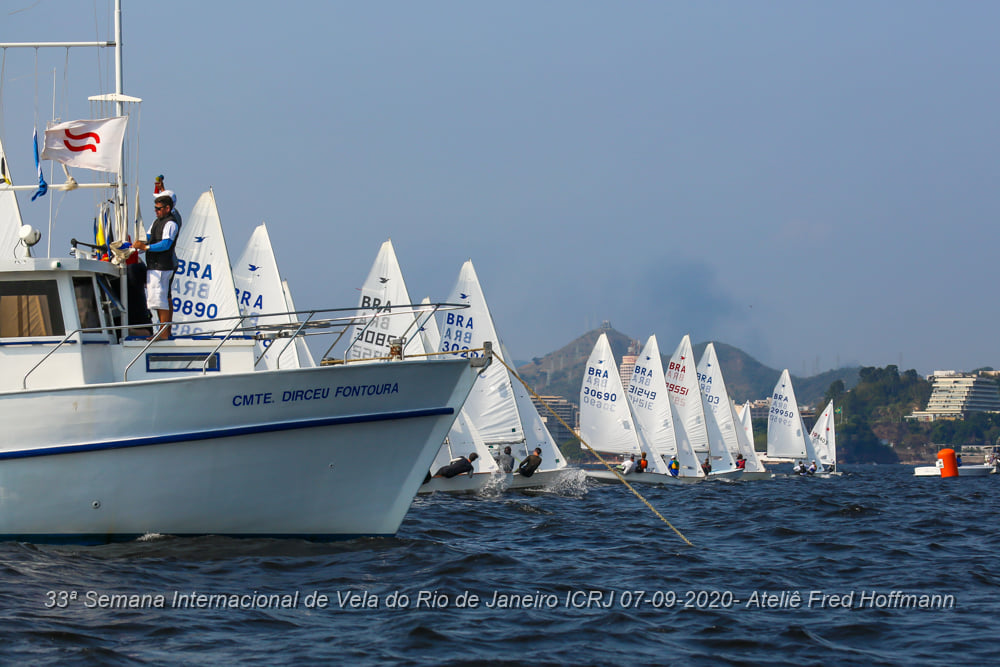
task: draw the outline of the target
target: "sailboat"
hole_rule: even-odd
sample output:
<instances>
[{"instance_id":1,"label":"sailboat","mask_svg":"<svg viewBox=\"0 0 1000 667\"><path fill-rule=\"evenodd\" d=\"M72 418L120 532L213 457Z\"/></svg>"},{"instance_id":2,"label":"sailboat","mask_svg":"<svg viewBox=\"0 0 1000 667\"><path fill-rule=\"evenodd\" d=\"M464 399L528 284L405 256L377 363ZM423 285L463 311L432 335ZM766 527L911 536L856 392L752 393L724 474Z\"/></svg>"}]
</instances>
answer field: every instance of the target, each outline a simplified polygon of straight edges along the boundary
<instances>
[{"instance_id":1,"label":"sailboat","mask_svg":"<svg viewBox=\"0 0 1000 667\"><path fill-rule=\"evenodd\" d=\"M607 336L602 333L598 339L585 367L580 398L580 434L583 440L596 450L640 458L645 451L649 465L646 472L629 474L626 479L630 482L657 484L677 484L699 481L705 477L691 452L682 466L683 476L673 477L668 471L669 459L677 454L677 444L673 429L673 418L663 378L655 337L650 338L637 362L628 392L624 388ZM609 470L587 470L587 476L595 479L616 481L619 477ZM660 370L657 378L656 367Z\"/></svg>"},{"instance_id":2,"label":"sailboat","mask_svg":"<svg viewBox=\"0 0 1000 667\"><path fill-rule=\"evenodd\" d=\"M818 462L826 472L833 474L840 474L837 470L836 441L834 410L833 401L831 400L813 426L809 436L818 458Z\"/></svg>"},{"instance_id":3,"label":"sailboat","mask_svg":"<svg viewBox=\"0 0 1000 667\"><path fill-rule=\"evenodd\" d=\"M736 416L733 403L728 393L714 344L709 342L697 367L699 382L705 405L714 415L722 440L732 457L741 457L745 462L741 479L768 479L772 476L764 468L754 450L752 442L748 442L742 425Z\"/></svg>"},{"instance_id":4,"label":"sailboat","mask_svg":"<svg viewBox=\"0 0 1000 667\"><path fill-rule=\"evenodd\" d=\"M174 303L173 324L172 329L175 336L191 336L201 334L215 327L210 320L222 318L235 318L240 315L231 265L214 191L210 189L200 196L181 226L176 243L178 268L174 275L171 290Z\"/></svg>"},{"instance_id":5,"label":"sailboat","mask_svg":"<svg viewBox=\"0 0 1000 667\"><path fill-rule=\"evenodd\" d=\"M561 474L568 467L565 458L542 420L522 383L511 375L503 364L493 364L481 374L466 402L465 409L473 417L483 439L492 448L510 445L515 459L524 459L537 448L541 449L542 465L529 477L514 473L508 488L523 488L547 486L565 477ZM446 302L467 305L466 309L439 314L440 350L462 357L470 357L470 350L481 348L486 341L496 342L493 352L509 363L510 356L503 348L472 261L468 259L461 268L457 282Z\"/></svg>"},{"instance_id":6,"label":"sailboat","mask_svg":"<svg viewBox=\"0 0 1000 667\"><path fill-rule=\"evenodd\" d=\"M348 356L358 359L360 363L367 363L374 358L390 356L391 341L395 340L401 347L403 355L418 359L426 359L425 349L438 349L440 337L432 316L428 316L434 312L427 299L427 312L416 311L414 315L402 317L387 317L394 308L409 308L410 296L392 243L390 238L382 243L367 277L360 290L359 311L377 318L360 322L351 332L352 343ZM503 483L499 468L468 412L463 407L428 470L431 475L458 456L468 457L474 452L478 457L473 463L473 473L449 478L433 477L422 484L418 493L430 493L438 491L457 493L480 492L487 490L499 490Z\"/></svg>"},{"instance_id":7,"label":"sailboat","mask_svg":"<svg viewBox=\"0 0 1000 667\"><path fill-rule=\"evenodd\" d=\"M247 322L256 329L257 345L257 366L269 369L287 369L303 367L305 340L300 336L285 338L275 332L295 331L297 322L288 303L289 297L279 272L266 225L262 222L253 231L246 247L237 261L233 264L232 273L239 314L247 318Z\"/></svg>"},{"instance_id":8,"label":"sailboat","mask_svg":"<svg viewBox=\"0 0 1000 667\"><path fill-rule=\"evenodd\" d=\"M734 403L730 401L732 413L737 425L737 436L740 442L739 446L747 462L744 471L744 480L774 479L774 474L768 471L755 448L750 405L747 401L742 407L742 411L738 412Z\"/></svg>"},{"instance_id":9,"label":"sailboat","mask_svg":"<svg viewBox=\"0 0 1000 667\"><path fill-rule=\"evenodd\" d=\"M189 324L213 327L214 331L155 342L129 338L129 314L111 294L128 294L125 267L80 256L54 257L12 256L8 247L0 255L0 420L5 426L0 445L0 540L85 543L130 540L146 534L296 537L327 540L367 535L395 535L428 468L480 372L489 366L490 358L399 361L371 364L342 363L297 369L255 370L253 330L237 319L207 318ZM124 117L124 102L140 102L123 94L120 20L111 39L94 42L4 44L4 48L114 47L116 68L114 92L98 98L115 104L117 117ZM96 199L110 201L116 238L125 238L127 204L122 155L118 155L113 183ZM336 339L357 317L343 318L344 309L311 310L316 332ZM359 452L378 457L377 471L359 475ZM12 219L12 203L5 186L0 195L0 220ZM35 186L13 185L11 190L35 190ZM37 234L18 234L37 244Z\"/></svg>"},{"instance_id":10,"label":"sailboat","mask_svg":"<svg viewBox=\"0 0 1000 667\"><path fill-rule=\"evenodd\" d=\"M721 430L712 411L707 409L700 385L689 335L684 335L671 358L665 376L668 393L678 416L675 427L679 439L686 438L700 459L709 459L712 467L707 479L738 479L744 473L736 467L735 462L723 440Z\"/></svg>"},{"instance_id":11,"label":"sailboat","mask_svg":"<svg viewBox=\"0 0 1000 667\"><path fill-rule=\"evenodd\" d=\"M768 419L767 444L767 454L769 459L780 459L801 462L806 466L815 461L819 467L819 457L804 427L788 370L784 368L772 393ZM826 472L817 472L815 476L827 476Z\"/></svg>"}]
</instances>

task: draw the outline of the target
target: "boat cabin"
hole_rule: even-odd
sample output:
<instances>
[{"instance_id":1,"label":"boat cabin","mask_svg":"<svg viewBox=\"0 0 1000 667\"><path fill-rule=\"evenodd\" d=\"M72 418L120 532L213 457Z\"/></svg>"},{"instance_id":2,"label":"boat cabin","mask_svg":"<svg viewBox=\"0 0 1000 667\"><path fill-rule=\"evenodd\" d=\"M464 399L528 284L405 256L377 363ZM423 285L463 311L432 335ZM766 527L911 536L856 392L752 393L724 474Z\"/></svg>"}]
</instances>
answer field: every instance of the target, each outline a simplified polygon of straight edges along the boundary
<instances>
[{"instance_id":1,"label":"boat cabin","mask_svg":"<svg viewBox=\"0 0 1000 667\"><path fill-rule=\"evenodd\" d=\"M61 387L173 377L210 372L251 372L255 367L255 342L252 337L211 335L184 337L151 343L120 324L124 308L119 298L121 274L119 267L108 262L82 258L45 259L28 257L0 261L0 368L0 391Z\"/></svg>"}]
</instances>

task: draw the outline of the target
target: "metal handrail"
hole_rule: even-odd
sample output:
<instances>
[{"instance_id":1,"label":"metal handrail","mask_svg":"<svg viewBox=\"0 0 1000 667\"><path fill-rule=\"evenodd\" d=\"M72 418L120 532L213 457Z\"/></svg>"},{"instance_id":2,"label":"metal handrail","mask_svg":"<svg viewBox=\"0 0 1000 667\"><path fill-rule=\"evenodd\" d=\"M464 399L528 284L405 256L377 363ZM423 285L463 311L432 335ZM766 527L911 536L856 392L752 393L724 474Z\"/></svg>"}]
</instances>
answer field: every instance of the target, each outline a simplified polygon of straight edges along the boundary
<instances>
[{"instance_id":1,"label":"metal handrail","mask_svg":"<svg viewBox=\"0 0 1000 667\"><path fill-rule=\"evenodd\" d=\"M380 309L376 312L358 314L359 307L286 311L177 322L172 325L218 324L234 320L233 326L226 329L211 329L200 333L201 336L212 337L221 336L221 340L202 362L202 373L207 373L209 362L225 343L241 332L251 335L256 340L264 340L261 332L276 331L276 337L289 337L281 353L299 336L335 334L334 343L327 349L327 354L338 344L349 329L362 321L372 321L378 317L411 313L425 313L430 307L432 314L440 310L455 310L467 308L465 304L438 303L434 304L405 304L393 307L391 314ZM68 333L22 376L22 389L27 389L28 378L64 345L70 342L83 343L83 334L89 333L109 335L123 333L143 327L133 324L124 325L78 328ZM122 380L127 381L128 372L158 339L154 335L129 362L124 368ZM285 323L247 325L248 320L288 315L293 321ZM332 314L336 316L319 319L313 319L322 314ZM334 331L312 332L320 328ZM293 329L292 333L283 335L284 331ZM259 363L262 356L254 362Z\"/></svg>"}]
</instances>

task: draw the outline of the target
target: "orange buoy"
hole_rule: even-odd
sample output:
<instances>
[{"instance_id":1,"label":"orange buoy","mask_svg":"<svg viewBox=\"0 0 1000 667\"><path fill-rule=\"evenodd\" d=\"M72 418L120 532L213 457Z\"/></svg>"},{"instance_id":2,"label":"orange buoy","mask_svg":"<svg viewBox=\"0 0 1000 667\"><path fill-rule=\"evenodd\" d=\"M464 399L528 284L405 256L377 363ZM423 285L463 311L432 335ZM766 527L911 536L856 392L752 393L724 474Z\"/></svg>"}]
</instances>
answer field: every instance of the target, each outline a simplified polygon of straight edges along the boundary
<instances>
[{"instance_id":1,"label":"orange buoy","mask_svg":"<svg viewBox=\"0 0 1000 667\"><path fill-rule=\"evenodd\" d=\"M954 450L946 447L938 452L938 458L940 461L941 477L955 477L959 475L957 463L956 454Z\"/></svg>"}]
</instances>

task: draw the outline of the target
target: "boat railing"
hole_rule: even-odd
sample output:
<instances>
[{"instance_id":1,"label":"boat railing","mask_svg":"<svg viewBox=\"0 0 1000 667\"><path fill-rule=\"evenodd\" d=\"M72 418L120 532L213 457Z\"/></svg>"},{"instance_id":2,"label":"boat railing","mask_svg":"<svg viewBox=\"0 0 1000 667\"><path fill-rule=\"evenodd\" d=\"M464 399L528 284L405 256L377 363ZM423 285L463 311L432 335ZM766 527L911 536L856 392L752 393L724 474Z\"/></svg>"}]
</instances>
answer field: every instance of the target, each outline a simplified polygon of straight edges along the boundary
<instances>
[{"instance_id":1,"label":"boat railing","mask_svg":"<svg viewBox=\"0 0 1000 667\"><path fill-rule=\"evenodd\" d=\"M225 343L238 337L251 338L268 348L280 339L287 339L277 358L297 339L313 336L333 336L333 342L326 350L320 364L391 360L392 356L358 359L339 358L331 359L328 356L350 330L359 327L363 332L377 319L393 316L408 316L414 321L406 328L406 332L415 332L436 312L463 309L468 305L449 303L405 304L389 308L361 309L356 307L286 311L177 322L172 324L211 326L190 336L177 337L208 340L219 339L211 352L205 355L200 371L207 373L212 359ZM28 378L65 345L83 343L83 334L112 334L124 339L143 325L131 324L88 328L77 328L69 332L22 376L22 389L27 389ZM129 371L159 339L156 335L149 337L146 343L124 368L122 380L127 382ZM270 318L288 319L288 322L265 322ZM254 367L264 358L266 351L255 358Z\"/></svg>"}]
</instances>

